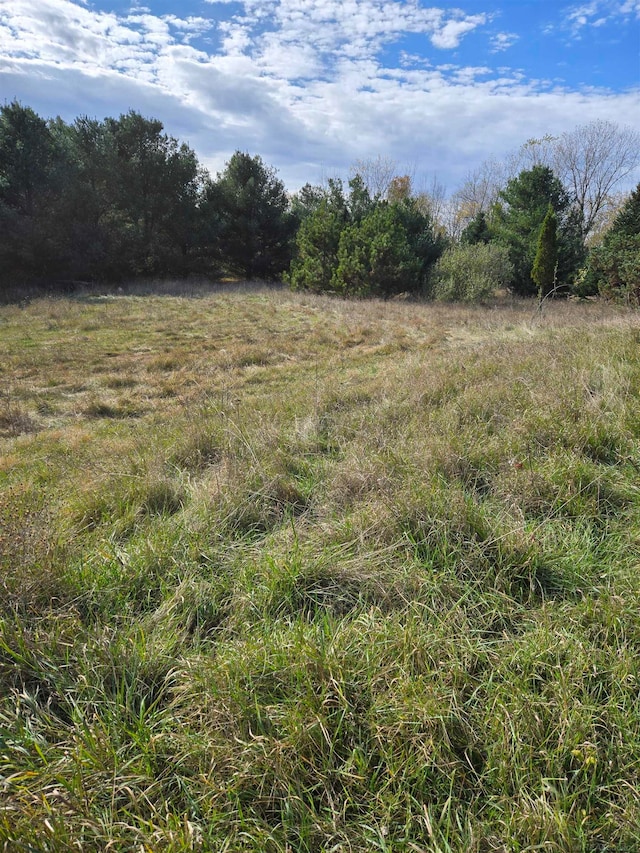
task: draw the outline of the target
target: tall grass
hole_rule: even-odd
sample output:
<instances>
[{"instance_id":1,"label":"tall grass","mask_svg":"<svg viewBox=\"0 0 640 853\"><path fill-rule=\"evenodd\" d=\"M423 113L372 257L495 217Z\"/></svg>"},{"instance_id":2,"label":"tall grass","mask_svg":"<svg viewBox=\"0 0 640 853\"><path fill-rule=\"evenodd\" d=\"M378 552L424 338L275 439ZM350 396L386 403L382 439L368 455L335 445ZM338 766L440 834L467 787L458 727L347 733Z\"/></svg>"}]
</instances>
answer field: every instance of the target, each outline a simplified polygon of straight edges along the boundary
<instances>
[{"instance_id":1,"label":"tall grass","mask_svg":"<svg viewBox=\"0 0 640 853\"><path fill-rule=\"evenodd\" d=\"M556 304L539 317L527 303L505 302L482 308L336 300L254 288L244 291L50 300L0 308L0 592L0 837L4 850L327 851L633 851L640 848L639 576L640 326L636 315L599 305Z\"/></svg>"}]
</instances>

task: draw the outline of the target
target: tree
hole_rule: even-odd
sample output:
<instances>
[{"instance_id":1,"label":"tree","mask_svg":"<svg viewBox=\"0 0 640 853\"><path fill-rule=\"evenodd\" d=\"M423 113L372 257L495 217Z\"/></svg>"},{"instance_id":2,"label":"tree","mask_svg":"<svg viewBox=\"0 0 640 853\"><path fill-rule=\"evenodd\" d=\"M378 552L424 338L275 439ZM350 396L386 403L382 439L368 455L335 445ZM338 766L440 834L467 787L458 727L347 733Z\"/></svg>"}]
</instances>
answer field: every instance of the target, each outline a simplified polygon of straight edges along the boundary
<instances>
[{"instance_id":1,"label":"tree","mask_svg":"<svg viewBox=\"0 0 640 853\"><path fill-rule=\"evenodd\" d=\"M484 210L479 210L477 214L470 220L460 236L461 243L471 245L482 243L487 244L491 239L491 232Z\"/></svg>"},{"instance_id":2,"label":"tree","mask_svg":"<svg viewBox=\"0 0 640 853\"><path fill-rule=\"evenodd\" d=\"M387 191L387 200L391 203L398 203L412 197L412 181L410 175L397 176L393 177L389 184Z\"/></svg>"},{"instance_id":3,"label":"tree","mask_svg":"<svg viewBox=\"0 0 640 853\"><path fill-rule=\"evenodd\" d=\"M508 248L514 271L511 287L513 291L521 295L535 295L537 287L531 276L541 227L550 204L557 218L558 248L558 282L569 287L577 270L584 259L584 248L579 211L572 207L569 196L558 179L549 167L538 165L529 170L523 170L517 177L510 180L500 194L500 202L496 205L492 219L492 229L498 242Z\"/></svg>"},{"instance_id":4,"label":"tree","mask_svg":"<svg viewBox=\"0 0 640 853\"><path fill-rule=\"evenodd\" d=\"M436 223L428 208L423 207L421 196L406 199L394 207L404 228L411 251L419 262L419 276L413 290L423 289L427 282L431 268L442 254L447 246L448 241L443 231Z\"/></svg>"},{"instance_id":5,"label":"tree","mask_svg":"<svg viewBox=\"0 0 640 853\"><path fill-rule=\"evenodd\" d=\"M55 270L57 249L56 244L57 227L56 213L59 205L61 172L57 169L59 153L47 123L32 110L15 101L0 108L0 266L7 279L17 275L24 278L40 278Z\"/></svg>"},{"instance_id":6,"label":"tree","mask_svg":"<svg viewBox=\"0 0 640 853\"><path fill-rule=\"evenodd\" d=\"M407 185L401 186L401 199L393 203L372 199L362 179L357 175L349 181L350 193L346 200L339 182L330 182L320 206L303 220L296 239L296 250L289 277L292 287L313 290L335 290L345 293L362 295L369 292L387 296L402 291L419 291L425 283L429 269L443 251L447 240L434 227L430 215L422 210L418 199L406 195Z\"/></svg>"},{"instance_id":7,"label":"tree","mask_svg":"<svg viewBox=\"0 0 640 853\"><path fill-rule=\"evenodd\" d=\"M338 251L341 234L346 224L348 216L346 201L336 185L326 192L316 208L304 218L297 233L295 254L291 266L289 280L293 289L317 291L326 291L331 289L333 276L338 266Z\"/></svg>"},{"instance_id":8,"label":"tree","mask_svg":"<svg viewBox=\"0 0 640 853\"><path fill-rule=\"evenodd\" d=\"M531 276L538 289L538 294L541 299L550 293L554 287L556 275L558 255L557 221L553 206L549 204L546 216L543 221L538 240L536 253L533 265Z\"/></svg>"},{"instance_id":9,"label":"tree","mask_svg":"<svg viewBox=\"0 0 640 853\"><path fill-rule=\"evenodd\" d=\"M588 273L592 276L603 295L636 305L640 305L640 184L638 184L621 209L600 245L592 249L589 259Z\"/></svg>"},{"instance_id":10,"label":"tree","mask_svg":"<svg viewBox=\"0 0 640 853\"><path fill-rule=\"evenodd\" d=\"M230 271L250 279L256 277L272 278L280 275L288 266L291 254L294 220L289 211L289 204L283 183L278 179L274 170L267 167L259 156L253 157L237 150L227 164L225 170L207 187L205 209L217 216L219 223L216 249L222 262Z\"/></svg>"},{"instance_id":11,"label":"tree","mask_svg":"<svg viewBox=\"0 0 640 853\"><path fill-rule=\"evenodd\" d=\"M416 192L411 195L421 212L430 218L432 226L443 234L448 230L449 220L451 216L451 206L446 197L446 187L438 179L435 174L426 187Z\"/></svg>"},{"instance_id":12,"label":"tree","mask_svg":"<svg viewBox=\"0 0 640 853\"><path fill-rule=\"evenodd\" d=\"M453 226L457 235L480 213L488 214L498 200L499 194L511 174L509 165L500 162L494 159L490 159L483 162L480 167L468 174L463 184L453 195L451 199Z\"/></svg>"},{"instance_id":13,"label":"tree","mask_svg":"<svg viewBox=\"0 0 640 853\"><path fill-rule=\"evenodd\" d=\"M530 169L536 166L547 166L554 169L557 146L559 138L550 134L546 134L542 137L538 138L530 138L521 146L517 153L513 154L508 158L511 168L516 172L525 169Z\"/></svg>"},{"instance_id":14,"label":"tree","mask_svg":"<svg viewBox=\"0 0 640 853\"><path fill-rule=\"evenodd\" d=\"M115 190L115 207L119 221L114 223L120 236L119 254L126 268L136 273L166 272L177 267L176 258L184 259L189 250L189 236L193 229L196 207L200 191L201 175L196 156L188 146L163 133L163 124L158 120L145 118L136 112L131 111L117 119L106 119L106 128L114 143L116 155L115 171L112 177Z\"/></svg>"},{"instance_id":15,"label":"tree","mask_svg":"<svg viewBox=\"0 0 640 853\"><path fill-rule=\"evenodd\" d=\"M553 166L574 199L583 218L583 235L588 235L598 224L599 218L609 204L613 189L640 164L640 134L630 128L621 128L613 122L596 120L563 135L556 141L553 152Z\"/></svg>"},{"instance_id":16,"label":"tree","mask_svg":"<svg viewBox=\"0 0 640 853\"><path fill-rule=\"evenodd\" d=\"M185 143L178 145L171 139L165 164L166 173L165 188L166 207L158 220L158 230L168 250L165 254L165 263L167 268L183 273L192 270L191 254L196 242L198 206L204 184L205 174L200 166L195 152Z\"/></svg>"},{"instance_id":17,"label":"tree","mask_svg":"<svg viewBox=\"0 0 640 853\"><path fill-rule=\"evenodd\" d=\"M15 101L0 108L0 197L3 203L22 215L31 216L35 215L42 197L49 185L52 167L55 156L53 140L46 123L33 110Z\"/></svg>"},{"instance_id":18,"label":"tree","mask_svg":"<svg viewBox=\"0 0 640 853\"><path fill-rule=\"evenodd\" d=\"M356 160L350 171L352 178L359 176L367 190L371 199L381 200L387 197L389 188L397 172L397 161L387 156L379 155L374 158Z\"/></svg>"},{"instance_id":19,"label":"tree","mask_svg":"<svg viewBox=\"0 0 640 853\"><path fill-rule=\"evenodd\" d=\"M349 195L347 201L347 205L350 221L354 223L362 221L374 208L379 202L379 198L373 197L372 196L363 178L357 173L348 181L349 189Z\"/></svg>"},{"instance_id":20,"label":"tree","mask_svg":"<svg viewBox=\"0 0 640 853\"><path fill-rule=\"evenodd\" d=\"M406 291L416 290L420 283L421 264L410 243L399 205L379 203L359 222L353 222L342 231L338 252L338 265L332 280L333 288L345 294L361 296L369 294L387 296Z\"/></svg>"},{"instance_id":21,"label":"tree","mask_svg":"<svg viewBox=\"0 0 640 853\"><path fill-rule=\"evenodd\" d=\"M118 213L119 174L115 142L105 122L81 116L70 126L59 118L49 124L50 130L59 150L64 152L62 159L65 171L61 202L56 219L60 233L59 249L64 257L64 276L73 280L91 280L114 277L122 273L123 254L120 250L123 240L117 235L117 225L122 220Z\"/></svg>"},{"instance_id":22,"label":"tree","mask_svg":"<svg viewBox=\"0 0 640 853\"><path fill-rule=\"evenodd\" d=\"M325 198L325 193L323 187L313 185L306 183L300 190L291 197L290 204L290 211L297 227L299 227L305 219L316 211Z\"/></svg>"}]
</instances>

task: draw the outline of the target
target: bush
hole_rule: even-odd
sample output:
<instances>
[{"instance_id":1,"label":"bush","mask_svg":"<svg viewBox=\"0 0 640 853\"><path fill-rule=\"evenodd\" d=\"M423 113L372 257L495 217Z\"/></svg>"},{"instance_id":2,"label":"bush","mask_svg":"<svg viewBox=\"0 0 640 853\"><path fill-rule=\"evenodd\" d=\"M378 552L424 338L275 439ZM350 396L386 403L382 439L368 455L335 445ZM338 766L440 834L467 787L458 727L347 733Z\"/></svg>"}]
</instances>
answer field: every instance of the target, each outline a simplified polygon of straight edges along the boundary
<instances>
[{"instance_id":1,"label":"bush","mask_svg":"<svg viewBox=\"0 0 640 853\"><path fill-rule=\"evenodd\" d=\"M443 301L479 302L489 297L498 289L507 287L513 276L513 266L509 258L508 248L499 245L478 243L470 245L459 244L448 249L436 263L432 279L431 293L434 298Z\"/></svg>"}]
</instances>

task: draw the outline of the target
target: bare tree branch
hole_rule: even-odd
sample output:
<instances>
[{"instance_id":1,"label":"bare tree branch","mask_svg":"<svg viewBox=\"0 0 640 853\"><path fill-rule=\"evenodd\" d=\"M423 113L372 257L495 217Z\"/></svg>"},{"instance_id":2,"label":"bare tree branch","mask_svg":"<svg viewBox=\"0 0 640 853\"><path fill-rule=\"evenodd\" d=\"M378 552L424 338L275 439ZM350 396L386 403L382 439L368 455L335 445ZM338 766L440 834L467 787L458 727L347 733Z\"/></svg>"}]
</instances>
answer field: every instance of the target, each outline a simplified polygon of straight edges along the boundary
<instances>
[{"instance_id":1,"label":"bare tree branch","mask_svg":"<svg viewBox=\"0 0 640 853\"><path fill-rule=\"evenodd\" d=\"M609 121L597 120L562 135L554 145L552 166L567 188L573 195L584 219L584 231L585 237L597 226L602 212L609 204L614 187L640 164L640 134L630 128L622 128Z\"/></svg>"},{"instance_id":2,"label":"bare tree branch","mask_svg":"<svg viewBox=\"0 0 640 853\"><path fill-rule=\"evenodd\" d=\"M451 197L451 205L454 212L452 218L458 230L462 231L468 222L476 216L481 211L487 213L497 199L499 192L510 176L510 166L494 159L488 159L472 172L469 173L464 183Z\"/></svg>"},{"instance_id":3,"label":"bare tree branch","mask_svg":"<svg viewBox=\"0 0 640 853\"><path fill-rule=\"evenodd\" d=\"M350 178L360 175L372 199L377 197L382 198L386 197L390 184L399 171L397 161L390 157L379 155L375 158L359 159L355 161L350 170Z\"/></svg>"}]
</instances>

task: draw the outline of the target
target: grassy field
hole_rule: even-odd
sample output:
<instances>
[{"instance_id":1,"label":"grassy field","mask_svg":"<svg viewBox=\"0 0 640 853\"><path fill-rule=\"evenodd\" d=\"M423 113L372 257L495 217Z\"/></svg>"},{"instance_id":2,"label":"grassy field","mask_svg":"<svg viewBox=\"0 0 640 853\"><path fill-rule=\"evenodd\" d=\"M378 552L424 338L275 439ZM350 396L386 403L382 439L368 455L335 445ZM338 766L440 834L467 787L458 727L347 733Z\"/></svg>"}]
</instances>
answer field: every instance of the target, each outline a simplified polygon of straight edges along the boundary
<instances>
[{"instance_id":1,"label":"grassy field","mask_svg":"<svg viewBox=\"0 0 640 853\"><path fill-rule=\"evenodd\" d=\"M348 302L258 288L173 295L121 295L34 301L0 308L0 849L7 851L355 851L489 853L520 851L637 851L640 847L640 316L597 304L553 303L538 317L529 302L470 308L400 302Z\"/></svg>"}]
</instances>

